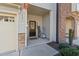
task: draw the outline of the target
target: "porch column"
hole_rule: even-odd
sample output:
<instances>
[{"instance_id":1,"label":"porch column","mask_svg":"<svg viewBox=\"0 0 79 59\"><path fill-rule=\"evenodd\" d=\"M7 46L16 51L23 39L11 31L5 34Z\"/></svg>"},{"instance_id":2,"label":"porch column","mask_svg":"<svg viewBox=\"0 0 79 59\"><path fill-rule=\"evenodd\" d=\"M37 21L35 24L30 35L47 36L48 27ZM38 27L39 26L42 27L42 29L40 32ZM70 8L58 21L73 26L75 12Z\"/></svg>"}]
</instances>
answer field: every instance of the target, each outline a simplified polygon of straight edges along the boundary
<instances>
[{"instance_id":1,"label":"porch column","mask_svg":"<svg viewBox=\"0 0 79 59\"><path fill-rule=\"evenodd\" d=\"M19 48L23 48L23 47L27 46L27 33L26 35L27 31L27 4L22 4L20 8L19 13L18 12L19 17L18 20L19 18L18 27L18 46Z\"/></svg>"},{"instance_id":2,"label":"porch column","mask_svg":"<svg viewBox=\"0 0 79 59\"><path fill-rule=\"evenodd\" d=\"M58 30L59 34L58 32L59 43L63 43L66 42L66 37L65 39L66 32L65 34L66 28L66 17L69 16L70 12L71 14L71 4L70 3L66 4L67 3L62 3L60 4L59 2L59 11L58 9L59 14L58 15L59 21L58 26L59 24Z\"/></svg>"}]
</instances>

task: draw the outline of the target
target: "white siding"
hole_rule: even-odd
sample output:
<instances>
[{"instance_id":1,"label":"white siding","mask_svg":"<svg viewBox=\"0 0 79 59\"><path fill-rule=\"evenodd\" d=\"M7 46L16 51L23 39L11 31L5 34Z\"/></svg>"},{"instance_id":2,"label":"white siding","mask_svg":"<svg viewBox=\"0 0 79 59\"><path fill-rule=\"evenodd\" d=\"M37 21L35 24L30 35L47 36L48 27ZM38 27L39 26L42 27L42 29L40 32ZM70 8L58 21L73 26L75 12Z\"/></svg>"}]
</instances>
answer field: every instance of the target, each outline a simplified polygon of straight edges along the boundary
<instances>
[{"instance_id":1,"label":"white siding","mask_svg":"<svg viewBox=\"0 0 79 59\"><path fill-rule=\"evenodd\" d=\"M43 31L48 37L50 40L50 18L49 14L45 15L44 16L42 22L43 24L43 28L42 26L43 30Z\"/></svg>"}]
</instances>

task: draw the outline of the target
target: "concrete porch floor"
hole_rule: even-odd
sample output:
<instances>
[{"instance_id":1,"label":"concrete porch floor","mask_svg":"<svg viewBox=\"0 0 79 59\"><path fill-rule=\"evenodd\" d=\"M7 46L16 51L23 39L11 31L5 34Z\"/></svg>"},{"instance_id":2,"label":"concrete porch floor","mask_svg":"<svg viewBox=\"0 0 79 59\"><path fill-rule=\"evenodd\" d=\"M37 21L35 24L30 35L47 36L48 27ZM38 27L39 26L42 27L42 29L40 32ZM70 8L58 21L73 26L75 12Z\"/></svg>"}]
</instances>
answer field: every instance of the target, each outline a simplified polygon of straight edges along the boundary
<instances>
[{"instance_id":1,"label":"concrete porch floor","mask_svg":"<svg viewBox=\"0 0 79 59\"><path fill-rule=\"evenodd\" d=\"M51 47L46 44L40 44L42 45L32 46L34 47L29 47L25 48L20 51L20 56L53 56L59 53L58 51ZM7 54L1 55L4 56L18 56L19 54L18 50L17 52L15 52Z\"/></svg>"},{"instance_id":2,"label":"concrete porch floor","mask_svg":"<svg viewBox=\"0 0 79 59\"><path fill-rule=\"evenodd\" d=\"M48 43L49 41L49 40L45 38L46 39L38 38L36 39L28 39L28 43L27 41L28 45L27 43L28 47L29 47L41 44Z\"/></svg>"}]
</instances>

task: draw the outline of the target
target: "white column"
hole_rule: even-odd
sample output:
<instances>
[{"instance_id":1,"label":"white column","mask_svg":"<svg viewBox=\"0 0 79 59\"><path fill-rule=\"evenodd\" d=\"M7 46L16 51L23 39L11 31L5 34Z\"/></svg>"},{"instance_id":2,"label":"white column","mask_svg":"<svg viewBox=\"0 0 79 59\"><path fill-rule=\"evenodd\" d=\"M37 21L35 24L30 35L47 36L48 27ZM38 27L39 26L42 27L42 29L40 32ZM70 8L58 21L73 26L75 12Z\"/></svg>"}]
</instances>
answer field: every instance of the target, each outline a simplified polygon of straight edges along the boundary
<instances>
[{"instance_id":1,"label":"white column","mask_svg":"<svg viewBox=\"0 0 79 59\"><path fill-rule=\"evenodd\" d=\"M27 10L28 9L24 10L24 15L25 13L24 17L25 19L25 46L27 46L27 26L28 28L27 21Z\"/></svg>"},{"instance_id":2,"label":"white column","mask_svg":"<svg viewBox=\"0 0 79 59\"><path fill-rule=\"evenodd\" d=\"M16 18L17 26L17 44L16 42L17 46L17 49L15 50L19 50L19 46L18 43L19 43L18 39L19 27L19 18L20 6L17 8L19 8L17 14Z\"/></svg>"},{"instance_id":3,"label":"white column","mask_svg":"<svg viewBox=\"0 0 79 59\"><path fill-rule=\"evenodd\" d=\"M22 29L24 29L24 30L22 30L25 33L25 47L27 46L27 4L22 4L22 6L21 7L22 9L21 12L22 12L22 15L21 15L22 16L22 21L21 21L21 24L22 24ZM22 22L23 21L23 22Z\"/></svg>"},{"instance_id":4,"label":"white column","mask_svg":"<svg viewBox=\"0 0 79 59\"><path fill-rule=\"evenodd\" d=\"M25 46L27 46L27 9L25 9L23 8L23 4L22 4L19 11L18 16L19 17L18 20L19 20L18 23L18 33L25 33Z\"/></svg>"}]
</instances>

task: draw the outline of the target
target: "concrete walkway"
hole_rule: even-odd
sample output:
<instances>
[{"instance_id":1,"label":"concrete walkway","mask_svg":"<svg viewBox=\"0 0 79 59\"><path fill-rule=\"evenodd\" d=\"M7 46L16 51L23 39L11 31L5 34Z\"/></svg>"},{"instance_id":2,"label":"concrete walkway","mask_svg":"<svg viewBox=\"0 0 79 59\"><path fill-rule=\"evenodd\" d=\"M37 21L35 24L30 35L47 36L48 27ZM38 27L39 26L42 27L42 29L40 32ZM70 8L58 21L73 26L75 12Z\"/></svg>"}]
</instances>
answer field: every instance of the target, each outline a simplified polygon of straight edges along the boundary
<instances>
[{"instance_id":1,"label":"concrete walkway","mask_svg":"<svg viewBox=\"0 0 79 59\"><path fill-rule=\"evenodd\" d=\"M58 52L58 51L51 47L46 44L40 44L42 45L33 46L35 47L30 47L26 48L21 51L21 56L52 56L57 54Z\"/></svg>"},{"instance_id":2,"label":"concrete walkway","mask_svg":"<svg viewBox=\"0 0 79 59\"><path fill-rule=\"evenodd\" d=\"M34 47L29 47L25 48L20 51L20 56L51 56L55 55L59 53L58 51L51 47L46 44L40 44L42 45L32 46ZM11 53L7 54L2 55L4 56L19 56L19 52L18 51L16 52Z\"/></svg>"}]
</instances>

